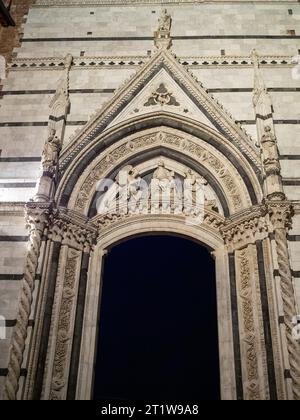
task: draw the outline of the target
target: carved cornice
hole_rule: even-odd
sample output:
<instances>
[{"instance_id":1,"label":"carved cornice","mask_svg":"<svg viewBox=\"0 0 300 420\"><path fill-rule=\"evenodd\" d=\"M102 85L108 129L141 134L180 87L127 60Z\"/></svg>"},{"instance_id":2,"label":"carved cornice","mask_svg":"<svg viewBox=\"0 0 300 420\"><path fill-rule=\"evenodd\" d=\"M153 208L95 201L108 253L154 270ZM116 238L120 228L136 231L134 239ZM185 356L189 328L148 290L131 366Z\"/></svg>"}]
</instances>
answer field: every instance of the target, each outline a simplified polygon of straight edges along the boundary
<instances>
[{"instance_id":1,"label":"carved cornice","mask_svg":"<svg viewBox=\"0 0 300 420\"><path fill-rule=\"evenodd\" d=\"M74 57L72 65L72 70L81 70L85 69L89 70L103 68L115 69L128 68L136 68L146 63L149 58L148 56L87 56L83 57ZM179 62L186 67L195 69L199 68L212 67L226 68L227 67L252 67L251 56L202 56L184 57L178 57ZM64 59L60 57L33 57L29 58L16 58L6 65L9 71L24 71L28 70L33 71L51 70L56 71L64 69ZM276 66L293 67L295 63L292 56L275 56L260 56L260 67L272 67Z\"/></svg>"}]
</instances>

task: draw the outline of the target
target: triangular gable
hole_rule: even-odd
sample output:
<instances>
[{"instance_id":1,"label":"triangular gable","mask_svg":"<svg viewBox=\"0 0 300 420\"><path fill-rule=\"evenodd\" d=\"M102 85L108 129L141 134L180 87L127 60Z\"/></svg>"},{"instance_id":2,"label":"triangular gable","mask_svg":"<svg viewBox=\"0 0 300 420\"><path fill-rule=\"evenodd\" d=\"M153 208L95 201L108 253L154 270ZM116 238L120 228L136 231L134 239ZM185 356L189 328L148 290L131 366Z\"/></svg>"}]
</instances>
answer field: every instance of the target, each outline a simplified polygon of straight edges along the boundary
<instances>
[{"instance_id":1,"label":"triangular gable","mask_svg":"<svg viewBox=\"0 0 300 420\"><path fill-rule=\"evenodd\" d=\"M213 120L211 120L201 111L165 69L161 69L148 83L140 92L108 126L109 128L138 115L144 115L153 112L165 111L169 113L186 116L202 123L212 128L217 129Z\"/></svg>"},{"instance_id":2,"label":"triangular gable","mask_svg":"<svg viewBox=\"0 0 300 420\"><path fill-rule=\"evenodd\" d=\"M100 134L117 122L121 121L125 114L130 120L129 110L139 109L134 106L139 97L142 104L143 92L149 92L153 93L157 86L156 80L163 76L168 77L168 81L174 87L174 97L176 93L181 97L185 96L191 105L191 109L196 118L189 117L205 123L216 130L237 146L255 165L259 166L260 158L258 153L251 139L247 134L234 120L231 116L207 91L188 69L183 66L170 51L163 49L154 54L137 72L116 91L114 95L108 103L104 105L78 133L62 151L60 159L60 168L63 171L79 152L84 148ZM174 105L172 110L167 111L176 113Z\"/></svg>"}]
</instances>

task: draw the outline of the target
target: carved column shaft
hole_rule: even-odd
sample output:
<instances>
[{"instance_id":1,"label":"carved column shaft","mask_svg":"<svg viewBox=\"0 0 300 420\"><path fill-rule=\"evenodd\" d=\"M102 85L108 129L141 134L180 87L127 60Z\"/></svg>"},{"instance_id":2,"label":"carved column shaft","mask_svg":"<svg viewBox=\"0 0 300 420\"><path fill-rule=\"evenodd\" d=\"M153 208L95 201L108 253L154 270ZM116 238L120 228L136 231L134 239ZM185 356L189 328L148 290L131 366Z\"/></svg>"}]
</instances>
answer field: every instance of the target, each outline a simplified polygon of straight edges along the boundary
<instances>
[{"instance_id":1,"label":"carved column shaft","mask_svg":"<svg viewBox=\"0 0 300 420\"><path fill-rule=\"evenodd\" d=\"M39 259L43 232L47 222L47 213L49 213L49 208L44 208L38 206L31 208L27 206L27 225L30 229L29 242L29 248L27 253L23 279L21 285L17 317L16 324L13 331L11 342L9 357L8 372L5 383L4 392L4 399L11 400L16 400L19 386L19 381L27 335L29 317L31 312L31 308L36 275Z\"/></svg>"},{"instance_id":2,"label":"carved column shaft","mask_svg":"<svg viewBox=\"0 0 300 420\"><path fill-rule=\"evenodd\" d=\"M292 274L290 264L287 236L287 228L290 227L292 212L291 206L287 203L282 202L275 204L270 204L269 213L274 229L279 272L280 277L281 295L283 304L284 318L285 325L290 367L290 373L292 381L292 386L294 398L296 400L300 400L300 345L294 338L292 334L293 324L293 317L297 314L294 290L292 279Z\"/></svg>"}]
</instances>

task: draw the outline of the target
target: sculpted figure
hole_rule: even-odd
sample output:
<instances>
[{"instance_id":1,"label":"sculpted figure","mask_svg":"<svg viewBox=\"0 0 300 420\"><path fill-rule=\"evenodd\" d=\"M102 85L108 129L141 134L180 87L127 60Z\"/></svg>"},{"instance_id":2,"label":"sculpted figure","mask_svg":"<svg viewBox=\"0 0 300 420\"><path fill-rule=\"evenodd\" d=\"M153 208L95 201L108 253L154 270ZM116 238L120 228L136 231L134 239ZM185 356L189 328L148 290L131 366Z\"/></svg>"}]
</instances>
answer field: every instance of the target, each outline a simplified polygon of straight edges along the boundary
<instances>
[{"instance_id":1,"label":"sculpted figure","mask_svg":"<svg viewBox=\"0 0 300 420\"><path fill-rule=\"evenodd\" d=\"M272 131L271 127L267 125L267 126L264 127L264 133L261 139L261 141L263 152L264 164L267 165L278 161L278 151L276 137Z\"/></svg>"},{"instance_id":2,"label":"sculpted figure","mask_svg":"<svg viewBox=\"0 0 300 420\"><path fill-rule=\"evenodd\" d=\"M61 149L60 139L55 135L56 131L53 129L51 129L47 140L45 143L44 148L42 154L42 165L44 170L47 170L52 169L57 165L58 161L59 153Z\"/></svg>"},{"instance_id":3,"label":"sculpted figure","mask_svg":"<svg viewBox=\"0 0 300 420\"><path fill-rule=\"evenodd\" d=\"M168 32L170 32L171 28L172 20L170 15L168 14L167 9L164 9L159 19L159 31Z\"/></svg>"}]
</instances>

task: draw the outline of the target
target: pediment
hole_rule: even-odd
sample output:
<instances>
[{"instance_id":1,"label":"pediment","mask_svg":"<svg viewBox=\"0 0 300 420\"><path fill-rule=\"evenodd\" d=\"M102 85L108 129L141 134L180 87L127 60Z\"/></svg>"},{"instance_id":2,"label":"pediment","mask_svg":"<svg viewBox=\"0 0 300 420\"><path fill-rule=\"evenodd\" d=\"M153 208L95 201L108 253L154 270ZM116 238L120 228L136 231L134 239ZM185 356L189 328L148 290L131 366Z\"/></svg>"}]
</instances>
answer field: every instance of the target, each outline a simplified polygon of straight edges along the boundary
<instances>
[{"instance_id":1,"label":"pediment","mask_svg":"<svg viewBox=\"0 0 300 420\"><path fill-rule=\"evenodd\" d=\"M193 101L184 91L169 73L163 68L147 83L147 84L116 118L110 123L108 127L111 127L139 115L145 115L151 113L164 112L189 117L210 127L219 130L213 123Z\"/></svg>"},{"instance_id":2,"label":"pediment","mask_svg":"<svg viewBox=\"0 0 300 420\"><path fill-rule=\"evenodd\" d=\"M192 74L189 70L182 65L170 51L162 49L158 51L127 81L117 90L111 100L92 116L90 120L74 137L62 151L60 161L60 167L63 172L79 153L100 136L115 126L138 117L153 114L159 115L160 112L167 112L171 114L183 116L187 119L201 123L215 130L240 149L243 154L259 168L260 162L259 154L251 139L219 102L210 95L205 88ZM166 97L167 93L171 94L171 99ZM161 92L162 96L158 97Z\"/></svg>"}]
</instances>

